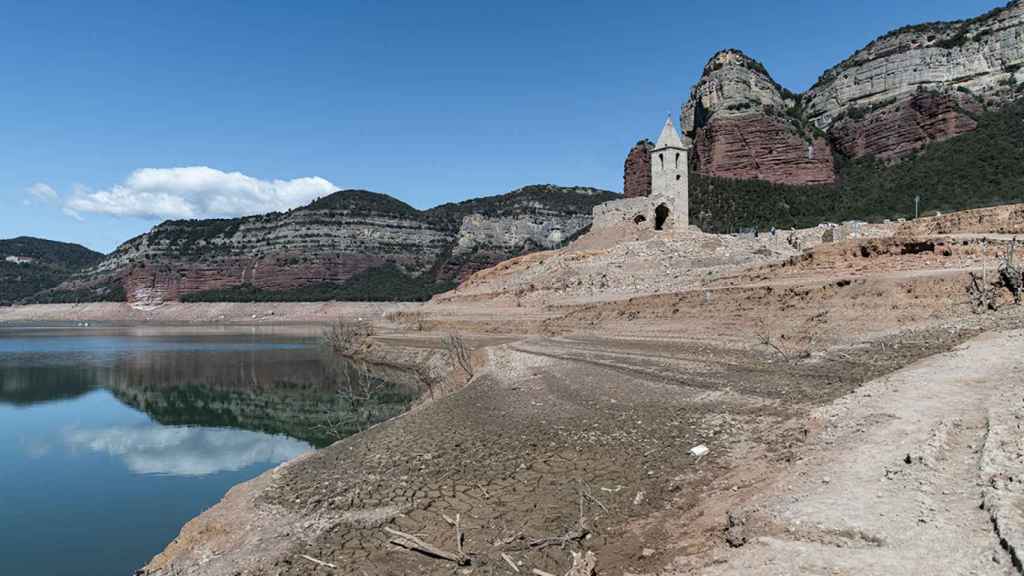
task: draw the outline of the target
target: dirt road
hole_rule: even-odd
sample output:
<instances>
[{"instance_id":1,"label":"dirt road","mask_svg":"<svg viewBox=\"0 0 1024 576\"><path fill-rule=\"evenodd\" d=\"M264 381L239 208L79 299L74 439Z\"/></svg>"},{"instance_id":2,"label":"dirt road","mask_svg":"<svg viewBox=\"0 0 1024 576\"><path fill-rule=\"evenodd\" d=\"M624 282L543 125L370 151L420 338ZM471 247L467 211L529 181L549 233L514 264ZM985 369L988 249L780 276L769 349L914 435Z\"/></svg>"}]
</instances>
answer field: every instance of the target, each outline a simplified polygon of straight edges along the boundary
<instances>
[{"instance_id":1,"label":"dirt road","mask_svg":"<svg viewBox=\"0 0 1024 576\"><path fill-rule=\"evenodd\" d=\"M808 419L816 430L793 464L778 468L750 490L750 499L736 498L727 514L732 516L731 543L740 547L720 546L709 553L677 559L663 574L878 574L1016 574L1020 568L1022 491L1022 409L1024 405L1024 332L987 333L945 354L928 358L888 376L876 380L845 397L814 411Z\"/></svg>"}]
</instances>

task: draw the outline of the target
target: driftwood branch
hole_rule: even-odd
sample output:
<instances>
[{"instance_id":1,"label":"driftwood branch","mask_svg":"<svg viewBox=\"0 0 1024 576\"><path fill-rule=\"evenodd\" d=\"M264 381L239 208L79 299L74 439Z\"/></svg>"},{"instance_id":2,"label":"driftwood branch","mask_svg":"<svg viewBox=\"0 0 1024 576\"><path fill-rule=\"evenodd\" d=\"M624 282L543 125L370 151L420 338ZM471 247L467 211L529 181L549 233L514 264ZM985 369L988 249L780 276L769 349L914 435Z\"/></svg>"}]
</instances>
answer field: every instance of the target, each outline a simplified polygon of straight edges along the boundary
<instances>
[{"instance_id":1,"label":"driftwood branch","mask_svg":"<svg viewBox=\"0 0 1024 576\"><path fill-rule=\"evenodd\" d=\"M331 563L320 560L304 554L302 554L299 556L305 559L318 565L334 569L338 568L336 565Z\"/></svg>"},{"instance_id":2,"label":"driftwood branch","mask_svg":"<svg viewBox=\"0 0 1024 576\"><path fill-rule=\"evenodd\" d=\"M564 576L594 576L596 572L596 556L590 550L585 552L572 552L572 558L573 562L568 572ZM531 573L536 576L555 576L555 575L536 568L534 568Z\"/></svg>"},{"instance_id":3,"label":"driftwood branch","mask_svg":"<svg viewBox=\"0 0 1024 576\"><path fill-rule=\"evenodd\" d=\"M572 552L573 563L571 568L566 574L566 576L593 576L596 570L596 557L592 551L587 551L583 553Z\"/></svg>"},{"instance_id":4,"label":"driftwood branch","mask_svg":"<svg viewBox=\"0 0 1024 576\"><path fill-rule=\"evenodd\" d=\"M566 533L560 536L535 539L529 542L528 547L532 549L542 549L552 546L559 546L563 548L570 542L579 542L586 538L590 533L585 524L584 509L584 501L585 495L581 485L578 491L578 517L577 528Z\"/></svg>"},{"instance_id":5,"label":"driftwood branch","mask_svg":"<svg viewBox=\"0 0 1024 576\"><path fill-rule=\"evenodd\" d=\"M610 512L608 509L601 501L594 497L590 489L589 485L581 480L579 480L579 489L582 495L588 500L602 509L606 514Z\"/></svg>"},{"instance_id":6,"label":"driftwood branch","mask_svg":"<svg viewBox=\"0 0 1024 576\"><path fill-rule=\"evenodd\" d=\"M426 542L415 536L388 527L383 530L394 537L390 540L392 544L432 557L449 561L461 566L465 566L469 564L469 558L462 554L449 552Z\"/></svg>"},{"instance_id":7,"label":"driftwood branch","mask_svg":"<svg viewBox=\"0 0 1024 576\"><path fill-rule=\"evenodd\" d=\"M584 528L579 528L571 531L561 536L536 539L529 543L529 547L535 549L543 549L550 546L558 546L563 547L570 542L577 542L583 540L590 532Z\"/></svg>"},{"instance_id":8,"label":"driftwood branch","mask_svg":"<svg viewBox=\"0 0 1024 576\"><path fill-rule=\"evenodd\" d=\"M456 540L457 552L460 557L465 558L463 546L464 535L461 526L461 514L457 512L455 522L455 526Z\"/></svg>"},{"instance_id":9,"label":"driftwood branch","mask_svg":"<svg viewBox=\"0 0 1024 576\"><path fill-rule=\"evenodd\" d=\"M519 573L520 571L518 567L512 559L507 553L501 553L500 556L513 570L514 572Z\"/></svg>"}]
</instances>

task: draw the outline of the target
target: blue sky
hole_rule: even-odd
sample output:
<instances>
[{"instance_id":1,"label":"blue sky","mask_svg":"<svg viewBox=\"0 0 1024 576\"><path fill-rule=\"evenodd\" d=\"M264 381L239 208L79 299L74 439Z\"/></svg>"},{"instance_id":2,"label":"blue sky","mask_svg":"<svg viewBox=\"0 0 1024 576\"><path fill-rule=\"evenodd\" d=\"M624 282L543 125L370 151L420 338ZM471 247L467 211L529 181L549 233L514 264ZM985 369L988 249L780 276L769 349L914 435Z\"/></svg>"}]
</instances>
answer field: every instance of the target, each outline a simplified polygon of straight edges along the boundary
<instances>
[{"instance_id":1,"label":"blue sky","mask_svg":"<svg viewBox=\"0 0 1024 576\"><path fill-rule=\"evenodd\" d=\"M0 237L28 235L78 242L105 252L168 217L227 215L289 208L332 188L364 188L390 194L420 208L507 191L533 182L621 189L623 155L640 137L655 137L668 112L675 116L708 58L719 49L735 46L763 62L778 82L795 91L805 90L825 70L882 33L905 24L970 17L1006 3L1002 0L864 0L852 2L798 0L713 2L524 0L515 2L460 1L206 2L59 2L2 0L4 17L0 21L0 195Z\"/></svg>"}]
</instances>

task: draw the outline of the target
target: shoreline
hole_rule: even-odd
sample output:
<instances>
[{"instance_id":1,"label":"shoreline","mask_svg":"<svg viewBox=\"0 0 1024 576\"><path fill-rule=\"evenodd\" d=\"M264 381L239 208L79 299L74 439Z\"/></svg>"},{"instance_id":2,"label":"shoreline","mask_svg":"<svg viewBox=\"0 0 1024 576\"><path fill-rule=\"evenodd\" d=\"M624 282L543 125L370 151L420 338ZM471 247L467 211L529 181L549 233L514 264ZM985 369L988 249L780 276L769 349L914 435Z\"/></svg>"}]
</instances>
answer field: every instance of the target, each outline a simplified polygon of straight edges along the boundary
<instances>
[{"instance_id":1,"label":"shoreline","mask_svg":"<svg viewBox=\"0 0 1024 576\"><path fill-rule=\"evenodd\" d=\"M426 360L448 370L443 338L457 332L473 343L476 377L452 383L405 414L284 465L230 491L220 503L194 519L139 573L157 576L211 576L272 573L297 576L328 562L337 574L388 573L450 574L452 565L391 544L395 529L448 551L452 535L447 518L461 518L465 549L473 565L566 573L570 551L594 552L601 573L692 574L736 559L764 557L750 552L788 527L784 519L745 512L751 503L785 501L790 466L813 457L825 471L851 454L831 445L828 416L867 386L881 396L893 375L916 369L912 382L940 383L953 394L965 394L955 382L939 378L963 351L1005 350L972 344L978 338L1017 338L1024 319L1006 289L994 295L999 311L978 311L966 292L973 270L993 269L1003 256L1004 245L934 238L864 239L817 246L794 258L771 257L755 263L718 247L716 260L697 249L716 238L700 237L701 245L688 246L693 239L625 246L636 253L627 260L617 252L564 250L517 260L477 274L457 290L428 303L168 303L146 311L123 304L43 305L0 310L0 322L66 320L275 326L320 324L340 318L367 321L375 327L364 350L381 359ZM853 447L868 413L835 421ZM979 404L936 406L936 412L954 420L963 409L975 423ZM928 385L903 390L904 406L930 398ZM974 526L979 548L989 554L989 533ZM861 540L884 548L886 540L865 529ZM848 538L846 527L838 526L820 539ZM1008 385L985 372L986 384L1008 392ZM939 482L938 489L967 494L963 486ZM731 551L737 542L754 544L740 555ZM886 549L897 564L904 561L899 549ZM700 446L709 451L698 459L689 455ZM916 521L910 509L896 520Z\"/></svg>"},{"instance_id":2,"label":"shoreline","mask_svg":"<svg viewBox=\"0 0 1024 576\"><path fill-rule=\"evenodd\" d=\"M98 302L73 304L35 304L0 307L0 323L40 321L155 322L226 324L251 323L326 323L341 317L354 317L375 318L390 312L397 312L418 307L419 303L318 302L246 303L192 303L170 302L151 307L140 307L120 302Z\"/></svg>"},{"instance_id":3,"label":"shoreline","mask_svg":"<svg viewBox=\"0 0 1024 576\"><path fill-rule=\"evenodd\" d=\"M945 366L988 328L953 331L945 325L873 340L874 364L867 366L848 360L849 346L798 363L778 361L771 351L710 346L707 342L607 336L531 337L485 349L488 364L474 380L391 420L285 464L231 490L219 504L187 524L177 538L145 567L143 575L212 575L259 572L275 566L285 574L307 574L306 556L337 565L342 575L384 567L396 573L446 574L451 566L387 544L385 527L416 535L443 548L450 535L444 518L461 514L473 565L502 565L504 553L524 568L564 573L567 552L536 548L530 543L571 533L579 513L584 535L568 544L596 552L602 572L652 574L682 555L702 570L716 565L727 546L723 542L726 513L784 492L762 490L788 469L786 462L812 454L818 459L840 456L823 447L822 415L851 402L865 389L887 390L890 376L913 367L917 374L929 374L929 365ZM698 460L686 456L689 448L705 443L712 453ZM699 377L686 367L699 357L706 363ZM762 518L750 515L749 538ZM994 332L981 339L999 338L1004 332ZM822 379L839 379L822 389Z\"/></svg>"}]
</instances>

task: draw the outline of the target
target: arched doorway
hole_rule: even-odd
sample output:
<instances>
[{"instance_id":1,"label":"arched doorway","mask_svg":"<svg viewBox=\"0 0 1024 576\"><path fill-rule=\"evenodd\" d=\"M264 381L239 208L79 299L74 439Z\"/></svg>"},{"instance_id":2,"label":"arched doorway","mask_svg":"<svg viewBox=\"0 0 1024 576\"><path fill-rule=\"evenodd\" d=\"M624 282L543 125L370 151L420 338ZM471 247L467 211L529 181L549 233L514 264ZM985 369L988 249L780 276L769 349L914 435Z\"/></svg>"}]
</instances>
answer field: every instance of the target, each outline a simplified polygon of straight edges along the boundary
<instances>
[{"instance_id":1,"label":"arched doorway","mask_svg":"<svg viewBox=\"0 0 1024 576\"><path fill-rule=\"evenodd\" d=\"M669 217L670 213L670 210L664 203L657 206L655 210L655 230L662 230L665 223Z\"/></svg>"}]
</instances>

